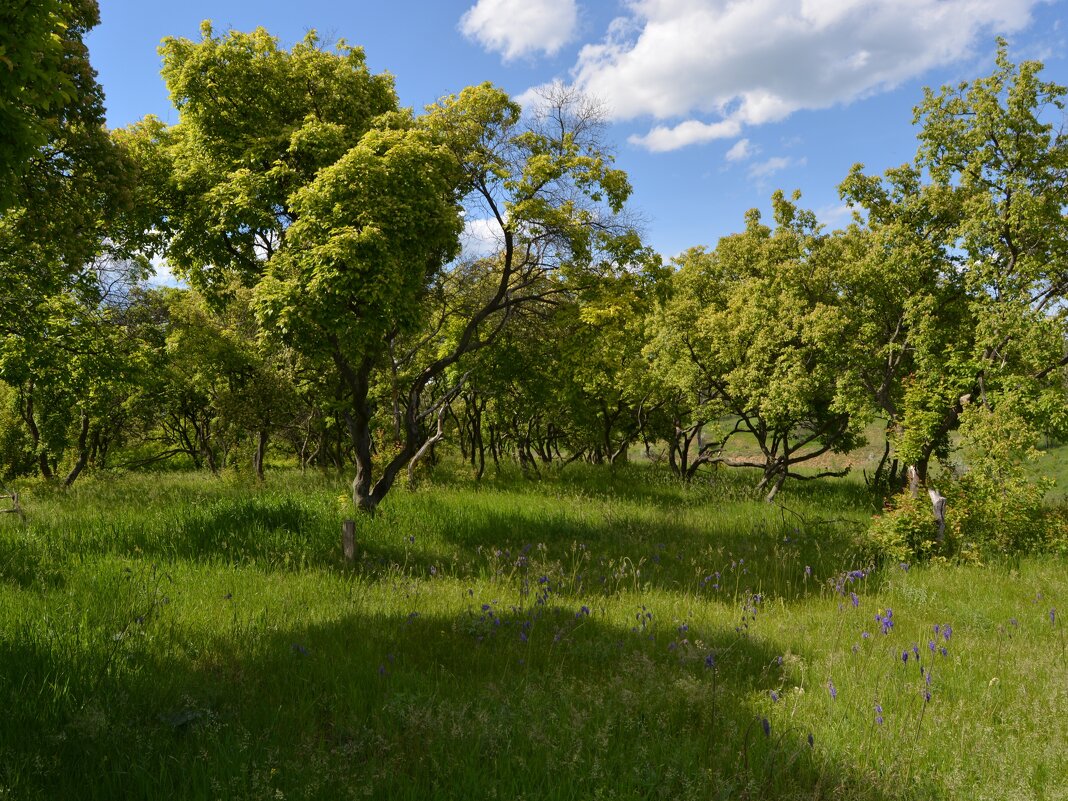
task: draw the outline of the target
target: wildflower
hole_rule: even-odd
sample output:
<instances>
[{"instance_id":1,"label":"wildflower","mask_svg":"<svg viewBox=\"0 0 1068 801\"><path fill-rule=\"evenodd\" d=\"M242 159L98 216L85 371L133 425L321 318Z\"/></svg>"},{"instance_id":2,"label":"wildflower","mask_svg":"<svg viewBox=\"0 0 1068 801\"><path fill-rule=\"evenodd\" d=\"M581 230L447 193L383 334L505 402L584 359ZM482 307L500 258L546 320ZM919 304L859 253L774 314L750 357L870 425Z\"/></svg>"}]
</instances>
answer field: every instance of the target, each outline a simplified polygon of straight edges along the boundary
<instances>
[{"instance_id":1,"label":"wildflower","mask_svg":"<svg viewBox=\"0 0 1068 801\"><path fill-rule=\"evenodd\" d=\"M583 616L588 617L590 614L590 610L588 606L584 605L580 609L576 616L577 617L581 617Z\"/></svg>"},{"instance_id":2,"label":"wildflower","mask_svg":"<svg viewBox=\"0 0 1068 801\"><path fill-rule=\"evenodd\" d=\"M907 650L902 652L901 656L903 663L907 664L908 660L909 653Z\"/></svg>"},{"instance_id":3,"label":"wildflower","mask_svg":"<svg viewBox=\"0 0 1068 801\"><path fill-rule=\"evenodd\" d=\"M770 693L771 700L776 703L780 700L780 696L775 690L771 690Z\"/></svg>"},{"instance_id":4,"label":"wildflower","mask_svg":"<svg viewBox=\"0 0 1068 801\"><path fill-rule=\"evenodd\" d=\"M714 652L710 652L705 659L705 667L708 669L713 669L715 666L715 656Z\"/></svg>"},{"instance_id":5,"label":"wildflower","mask_svg":"<svg viewBox=\"0 0 1068 801\"><path fill-rule=\"evenodd\" d=\"M947 649L943 646L938 649L943 657L946 657L948 653Z\"/></svg>"},{"instance_id":6,"label":"wildflower","mask_svg":"<svg viewBox=\"0 0 1068 801\"><path fill-rule=\"evenodd\" d=\"M877 725L882 725L884 722L883 714L883 710L879 702L877 700L874 705L875 715L875 721Z\"/></svg>"},{"instance_id":7,"label":"wildflower","mask_svg":"<svg viewBox=\"0 0 1068 801\"><path fill-rule=\"evenodd\" d=\"M883 634L887 636L894 625L892 609L887 608L885 615L879 614L875 615L875 620L881 625Z\"/></svg>"},{"instance_id":8,"label":"wildflower","mask_svg":"<svg viewBox=\"0 0 1068 801\"><path fill-rule=\"evenodd\" d=\"M916 660L919 660L920 654L919 648L917 644L913 644L912 651Z\"/></svg>"},{"instance_id":9,"label":"wildflower","mask_svg":"<svg viewBox=\"0 0 1068 801\"><path fill-rule=\"evenodd\" d=\"M948 642L950 640L952 632L952 627L948 624L943 627L943 634L944 640Z\"/></svg>"},{"instance_id":10,"label":"wildflower","mask_svg":"<svg viewBox=\"0 0 1068 801\"><path fill-rule=\"evenodd\" d=\"M863 631L861 635L862 639L869 639L871 635L870 634L869 632L865 631Z\"/></svg>"},{"instance_id":11,"label":"wildflower","mask_svg":"<svg viewBox=\"0 0 1068 801\"><path fill-rule=\"evenodd\" d=\"M810 732L807 737L807 741L811 749L814 747L814 738L812 733Z\"/></svg>"},{"instance_id":12,"label":"wildflower","mask_svg":"<svg viewBox=\"0 0 1068 801\"><path fill-rule=\"evenodd\" d=\"M859 598L855 592L851 592L850 594L853 607L855 608L859 607Z\"/></svg>"},{"instance_id":13,"label":"wildflower","mask_svg":"<svg viewBox=\"0 0 1068 801\"><path fill-rule=\"evenodd\" d=\"M762 718L762 727L764 731L766 737L770 737L771 730L770 721L766 718Z\"/></svg>"},{"instance_id":14,"label":"wildflower","mask_svg":"<svg viewBox=\"0 0 1068 801\"><path fill-rule=\"evenodd\" d=\"M940 634L941 628L940 624L934 624L933 629L933 630L936 635Z\"/></svg>"},{"instance_id":15,"label":"wildflower","mask_svg":"<svg viewBox=\"0 0 1068 801\"><path fill-rule=\"evenodd\" d=\"M837 690L833 682L829 680L827 684L829 693L832 700L836 700L837 696Z\"/></svg>"},{"instance_id":16,"label":"wildflower","mask_svg":"<svg viewBox=\"0 0 1068 801\"><path fill-rule=\"evenodd\" d=\"M931 640L929 640L928 645L929 650L933 653L936 651L936 646L935 641Z\"/></svg>"}]
</instances>

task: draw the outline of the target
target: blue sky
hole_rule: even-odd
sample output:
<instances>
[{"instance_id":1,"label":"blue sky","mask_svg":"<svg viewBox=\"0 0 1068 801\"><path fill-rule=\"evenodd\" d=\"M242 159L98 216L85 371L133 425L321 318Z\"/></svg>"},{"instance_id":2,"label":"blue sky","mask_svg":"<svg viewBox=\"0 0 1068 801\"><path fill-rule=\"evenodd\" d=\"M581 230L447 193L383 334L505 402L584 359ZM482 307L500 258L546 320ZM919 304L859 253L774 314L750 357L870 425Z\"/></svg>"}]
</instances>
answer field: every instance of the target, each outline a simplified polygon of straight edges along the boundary
<instances>
[{"instance_id":1,"label":"blue sky","mask_svg":"<svg viewBox=\"0 0 1068 801\"><path fill-rule=\"evenodd\" d=\"M835 188L854 162L863 162L872 173L911 159L916 149L912 113L923 89L990 73L997 34L1008 38L1013 61L1036 58L1046 62L1045 78L1068 84L1065 0L493 0L393 0L389 2L306 0L189 0L161 3L138 0L100 0L102 23L87 37L92 60L106 93L109 125L119 128L153 112L169 123L178 121L159 75L158 43L165 35L198 38L200 21L211 18L217 30L264 27L289 45L314 28L327 40L341 38L365 48L370 69L393 73L401 103L418 108L470 84L490 80L518 97L554 79L576 85L604 103L611 120L607 136L634 186L633 209L642 217L648 242L668 258L693 245L714 245L720 236L739 230L748 207L768 208L771 191L801 189L804 203L832 227L847 221Z\"/></svg>"}]
</instances>

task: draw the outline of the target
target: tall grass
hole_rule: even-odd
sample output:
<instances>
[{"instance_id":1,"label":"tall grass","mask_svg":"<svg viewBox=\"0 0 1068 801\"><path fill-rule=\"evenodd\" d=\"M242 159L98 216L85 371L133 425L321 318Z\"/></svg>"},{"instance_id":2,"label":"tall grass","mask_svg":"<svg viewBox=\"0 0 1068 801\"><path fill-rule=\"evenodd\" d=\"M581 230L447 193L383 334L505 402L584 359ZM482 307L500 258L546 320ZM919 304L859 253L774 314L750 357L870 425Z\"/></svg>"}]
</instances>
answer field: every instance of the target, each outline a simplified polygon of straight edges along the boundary
<instances>
[{"instance_id":1,"label":"tall grass","mask_svg":"<svg viewBox=\"0 0 1068 801\"><path fill-rule=\"evenodd\" d=\"M66 494L43 486L23 487L27 518L0 520L0 792L16 798L1045 798L1067 798L1068 667L1061 614L1068 584L1063 561L1040 559L976 568L868 565L854 537L871 513L861 486L813 484L794 489L781 507L763 505L733 473L687 487L639 465L613 471L574 466L532 482L512 474L477 484L447 467L413 491L396 490L376 517L358 520L359 559L349 567L340 558L339 531L349 489L343 479L278 471L262 486L192 474L138 475L84 482Z\"/></svg>"}]
</instances>

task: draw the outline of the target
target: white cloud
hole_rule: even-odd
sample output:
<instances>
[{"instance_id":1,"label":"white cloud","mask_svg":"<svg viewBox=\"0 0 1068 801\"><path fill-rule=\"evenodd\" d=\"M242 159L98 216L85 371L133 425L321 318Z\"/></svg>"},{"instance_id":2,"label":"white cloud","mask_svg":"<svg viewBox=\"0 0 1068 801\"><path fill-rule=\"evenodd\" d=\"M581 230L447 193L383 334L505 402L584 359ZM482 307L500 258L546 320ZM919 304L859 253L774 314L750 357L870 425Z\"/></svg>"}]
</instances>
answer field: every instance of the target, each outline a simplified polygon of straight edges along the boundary
<instances>
[{"instance_id":1,"label":"white cloud","mask_svg":"<svg viewBox=\"0 0 1068 801\"><path fill-rule=\"evenodd\" d=\"M575 0L478 0L461 18L459 26L463 34L481 44L485 49L500 53L506 61L540 52L553 55L572 39L577 26L578 14Z\"/></svg>"},{"instance_id":2,"label":"white cloud","mask_svg":"<svg viewBox=\"0 0 1068 801\"><path fill-rule=\"evenodd\" d=\"M759 147L752 144L748 138L739 139L725 154L725 159L730 162L744 161L750 158L754 155L759 152Z\"/></svg>"},{"instance_id":3,"label":"white cloud","mask_svg":"<svg viewBox=\"0 0 1068 801\"><path fill-rule=\"evenodd\" d=\"M717 139L730 138L738 135L741 129L740 123L732 119L711 123L706 123L695 120L688 120L673 127L657 126L644 136L631 136L629 142L641 145L654 152L670 151L693 144L708 142Z\"/></svg>"},{"instance_id":4,"label":"white cloud","mask_svg":"<svg viewBox=\"0 0 1068 801\"><path fill-rule=\"evenodd\" d=\"M780 156L775 156L761 162L754 164L749 168L748 172L749 178L759 181L767 178L791 166L804 166L807 162L806 158L796 159Z\"/></svg>"},{"instance_id":5,"label":"white cloud","mask_svg":"<svg viewBox=\"0 0 1068 801\"><path fill-rule=\"evenodd\" d=\"M852 210L847 204L830 204L815 210L816 217L823 224L831 228L840 227L850 222L852 217Z\"/></svg>"},{"instance_id":6,"label":"white cloud","mask_svg":"<svg viewBox=\"0 0 1068 801\"><path fill-rule=\"evenodd\" d=\"M179 287L185 286L184 282L175 276L172 271L170 266L162 256L154 256L150 261L152 267L154 272L148 279L148 283L157 286Z\"/></svg>"},{"instance_id":7,"label":"white cloud","mask_svg":"<svg viewBox=\"0 0 1068 801\"><path fill-rule=\"evenodd\" d=\"M583 46L571 74L578 88L606 102L615 120L651 116L660 120L683 119L680 123L658 126L631 141L657 151L718 139L723 131L778 121L799 110L824 108L888 90L933 68L967 58L977 45L992 45L993 34L1017 31L1029 24L1031 10L1040 0L717 0L629 0L627 14L614 20L603 40Z\"/></svg>"},{"instance_id":8,"label":"white cloud","mask_svg":"<svg viewBox=\"0 0 1068 801\"><path fill-rule=\"evenodd\" d=\"M465 255L475 257L485 257L495 253L504 247L503 231L495 218L476 218L466 220L461 241Z\"/></svg>"}]
</instances>

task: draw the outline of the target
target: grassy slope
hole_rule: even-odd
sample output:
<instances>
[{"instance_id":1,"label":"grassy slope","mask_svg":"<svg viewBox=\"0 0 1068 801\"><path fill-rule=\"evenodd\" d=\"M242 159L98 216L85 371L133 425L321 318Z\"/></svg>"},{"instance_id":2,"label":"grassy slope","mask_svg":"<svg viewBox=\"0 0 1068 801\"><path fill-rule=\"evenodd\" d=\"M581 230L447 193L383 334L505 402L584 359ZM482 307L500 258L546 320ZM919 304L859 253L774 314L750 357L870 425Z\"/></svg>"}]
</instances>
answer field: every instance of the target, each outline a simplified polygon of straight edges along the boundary
<instances>
[{"instance_id":1,"label":"grassy slope","mask_svg":"<svg viewBox=\"0 0 1068 801\"><path fill-rule=\"evenodd\" d=\"M612 474L575 466L542 481L490 480L480 488L458 477L395 493L375 520L360 520L361 560L353 570L338 563L341 480L276 473L262 489L188 474L85 482L66 495L38 489L27 494L28 522L0 521L0 797L347 798L635 798L1067 798L1068 672L1063 624L1049 610L1066 608L1068 581L1063 562L1043 558L984 568L888 567L852 581L842 574L867 567L851 539L869 513L860 487L846 482L790 488L783 509L754 503L741 475L729 474L712 486L684 488L636 466ZM885 635L874 617L889 607L896 623ZM950 640L934 633L934 625L952 625Z\"/></svg>"}]
</instances>

